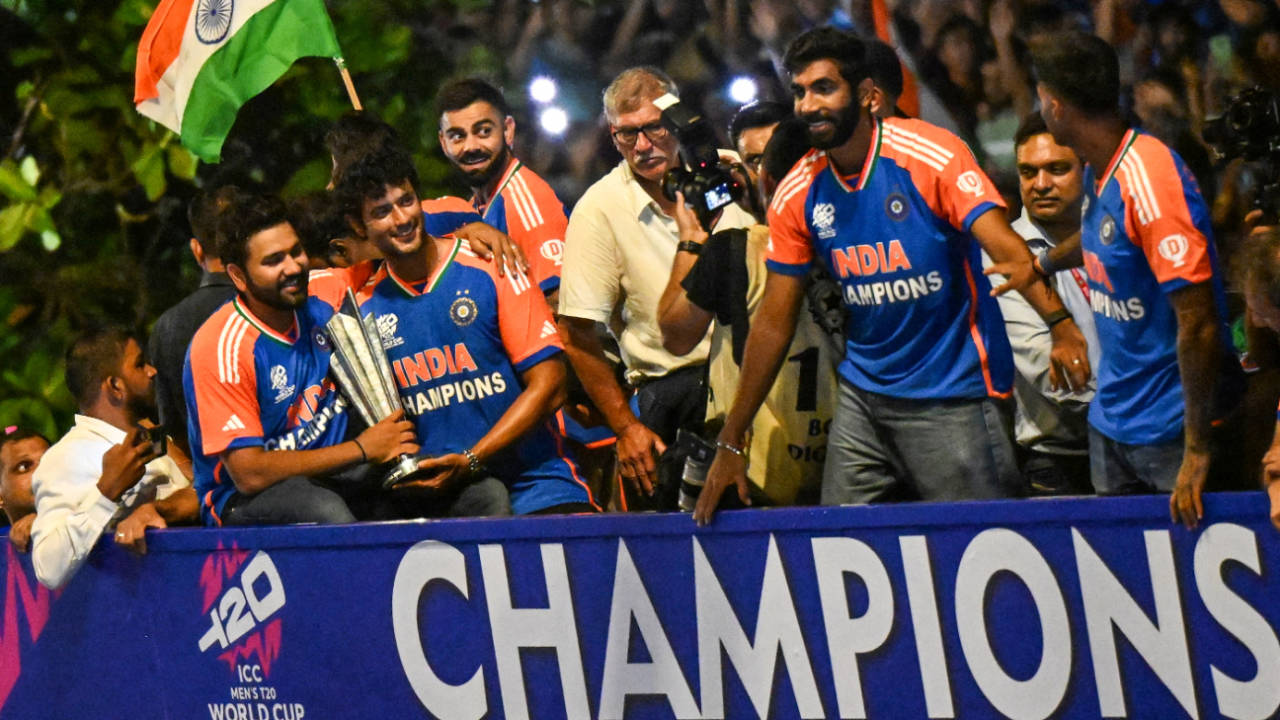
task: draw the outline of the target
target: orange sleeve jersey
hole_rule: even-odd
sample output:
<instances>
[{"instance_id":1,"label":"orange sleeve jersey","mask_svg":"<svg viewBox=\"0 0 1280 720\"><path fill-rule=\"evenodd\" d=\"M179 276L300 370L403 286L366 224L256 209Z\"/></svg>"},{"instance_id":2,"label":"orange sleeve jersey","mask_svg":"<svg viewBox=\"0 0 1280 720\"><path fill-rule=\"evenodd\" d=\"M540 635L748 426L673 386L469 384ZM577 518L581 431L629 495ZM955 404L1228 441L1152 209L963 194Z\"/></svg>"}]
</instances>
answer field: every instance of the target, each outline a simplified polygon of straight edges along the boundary
<instances>
[{"instance_id":1,"label":"orange sleeve jersey","mask_svg":"<svg viewBox=\"0 0 1280 720\"><path fill-rule=\"evenodd\" d=\"M550 293L559 287L565 237L568 221L563 204L550 186L544 180L514 157L505 172L496 192L483 214L485 221L508 234L523 251L530 264L530 272L544 293Z\"/></svg>"}]
</instances>

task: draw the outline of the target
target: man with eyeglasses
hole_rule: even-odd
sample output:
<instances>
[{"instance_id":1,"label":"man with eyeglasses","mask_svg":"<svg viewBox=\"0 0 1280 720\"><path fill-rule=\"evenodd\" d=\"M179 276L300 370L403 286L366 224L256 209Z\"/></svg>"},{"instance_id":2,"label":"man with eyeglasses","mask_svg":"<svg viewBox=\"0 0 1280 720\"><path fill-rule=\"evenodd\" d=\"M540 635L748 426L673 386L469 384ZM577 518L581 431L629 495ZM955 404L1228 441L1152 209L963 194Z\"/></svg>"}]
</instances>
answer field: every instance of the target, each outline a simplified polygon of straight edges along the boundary
<instances>
[{"instance_id":1,"label":"man with eyeglasses","mask_svg":"<svg viewBox=\"0 0 1280 720\"><path fill-rule=\"evenodd\" d=\"M678 249L679 233L674 216L674 203L663 195L660 182L667 171L679 165L678 140L660 124L660 111L652 102L663 94L679 92L669 77L656 68L636 67L621 72L604 91L603 104L614 144L624 161L586 191L573 211L567 228L560 300L561 327L570 361L592 400L615 433L620 475L639 493L639 508L674 509L679 470L665 471L659 479L657 456L664 452L679 427L699 427L704 411L703 375L710 344L705 336L692 352L678 357L663 349L657 318L659 301ZM621 387L604 355L595 324L607 323L618 341L632 395ZM714 229L745 228L754 223L749 213L735 204L724 209Z\"/></svg>"}]
</instances>

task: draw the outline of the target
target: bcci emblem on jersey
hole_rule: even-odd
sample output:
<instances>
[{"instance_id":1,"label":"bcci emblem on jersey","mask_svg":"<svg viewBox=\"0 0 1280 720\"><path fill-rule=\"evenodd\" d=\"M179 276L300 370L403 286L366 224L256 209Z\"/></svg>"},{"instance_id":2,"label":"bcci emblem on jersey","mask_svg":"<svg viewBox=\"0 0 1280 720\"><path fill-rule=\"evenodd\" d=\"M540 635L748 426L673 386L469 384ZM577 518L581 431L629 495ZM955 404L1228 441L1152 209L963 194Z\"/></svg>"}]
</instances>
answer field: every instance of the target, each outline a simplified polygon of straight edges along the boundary
<instances>
[{"instance_id":1,"label":"bcci emblem on jersey","mask_svg":"<svg viewBox=\"0 0 1280 720\"><path fill-rule=\"evenodd\" d=\"M1106 245L1110 245L1113 242L1115 234L1115 220L1109 215L1104 215L1103 219L1100 224L1099 234L1101 242Z\"/></svg>"},{"instance_id":2,"label":"bcci emblem on jersey","mask_svg":"<svg viewBox=\"0 0 1280 720\"><path fill-rule=\"evenodd\" d=\"M274 365L270 371L270 377L271 389L277 392L275 402L292 397L294 393L294 387L288 384L288 380L286 368L282 365Z\"/></svg>"},{"instance_id":3,"label":"bcci emblem on jersey","mask_svg":"<svg viewBox=\"0 0 1280 720\"><path fill-rule=\"evenodd\" d=\"M833 237L837 234L834 227L835 217L835 209L833 204L829 203L818 203L813 207L812 214L812 223L815 229L818 237L824 239Z\"/></svg>"},{"instance_id":4,"label":"bcci emblem on jersey","mask_svg":"<svg viewBox=\"0 0 1280 720\"><path fill-rule=\"evenodd\" d=\"M902 221L907 217L909 208L906 198L901 194L896 192L891 194L886 198L885 209L886 215L891 219L895 221Z\"/></svg>"},{"instance_id":5,"label":"bcci emblem on jersey","mask_svg":"<svg viewBox=\"0 0 1280 720\"><path fill-rule=\"evenodd\" d=\"M377 316L376 324L382 347L386 350L402 345L404 342L403 338L397 337L396 332L398 325L398 316L392 313Z\"/></svg>"},{"instance_id":6,"label":"bcci emblem on jersey","mask_svg":"<svg viewBox=\"0 0 1280 720\"><path fill-rule=\"evenodd\" d=\"M454 300L450 307L449 313L450 317L455 324L460 327L468 326L474 322L478 313L478 309L476 304L470 297L462 296Z\"/></svg>"}]
</instances>

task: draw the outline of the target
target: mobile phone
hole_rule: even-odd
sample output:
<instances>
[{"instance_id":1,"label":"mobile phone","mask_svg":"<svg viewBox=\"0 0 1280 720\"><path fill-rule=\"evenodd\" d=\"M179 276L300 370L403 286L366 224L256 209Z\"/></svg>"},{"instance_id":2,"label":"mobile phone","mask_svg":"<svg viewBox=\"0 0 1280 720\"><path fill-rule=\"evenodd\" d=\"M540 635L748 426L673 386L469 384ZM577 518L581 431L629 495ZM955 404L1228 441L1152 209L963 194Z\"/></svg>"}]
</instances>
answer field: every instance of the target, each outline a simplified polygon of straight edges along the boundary
<instances>
[{"instance_id":1,"label":"mobile phone","mask_svg":"<svg viewBox=\"0 0 1280 720\"><path fill-rule=\"evenodd\" d=\"M139 442L149 443L152 447L152 451L157 457L162 456L167 454L167 436L163 427L153 427L149 428L139 424L137 426L139 430Z\"/></svg>"}]
</instances>

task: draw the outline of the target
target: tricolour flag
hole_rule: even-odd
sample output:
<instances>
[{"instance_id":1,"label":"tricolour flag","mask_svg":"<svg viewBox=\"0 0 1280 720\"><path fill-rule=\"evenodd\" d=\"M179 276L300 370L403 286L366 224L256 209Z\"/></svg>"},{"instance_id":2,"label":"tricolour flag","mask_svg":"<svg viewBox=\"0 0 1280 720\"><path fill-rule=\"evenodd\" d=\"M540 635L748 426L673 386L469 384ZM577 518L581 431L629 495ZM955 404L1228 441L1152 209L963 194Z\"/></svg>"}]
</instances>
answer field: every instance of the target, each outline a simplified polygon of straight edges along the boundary
<instances>
[{"instance_id":1,"label":"tricolour flag","mask_svg":"<svg viewBox=\"0 0 1280 720\"><path fill-rule=\"evenodd\" d=\"M310 56L341 57L334 29L322 0L161 0L142 35L137 53L135 103L139 112L180 134L182 143L203 160L216 163L240 106L275 82L298 58Z\"/></svg>"}]
</instances>

